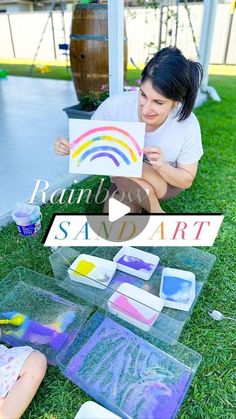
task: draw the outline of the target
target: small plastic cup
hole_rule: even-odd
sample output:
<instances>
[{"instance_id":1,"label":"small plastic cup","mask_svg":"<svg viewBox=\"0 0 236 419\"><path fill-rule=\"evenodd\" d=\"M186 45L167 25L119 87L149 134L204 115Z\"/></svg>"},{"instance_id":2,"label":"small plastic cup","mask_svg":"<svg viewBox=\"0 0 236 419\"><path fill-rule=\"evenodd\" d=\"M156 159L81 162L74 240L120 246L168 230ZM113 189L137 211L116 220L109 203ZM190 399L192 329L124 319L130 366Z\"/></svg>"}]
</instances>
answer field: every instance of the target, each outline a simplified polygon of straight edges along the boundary
<instances>
[{"instance_id":1,"label":"small plastic cup","mask_svg":"<svg viewBox=\"0 0 236 419\"><path fill-rule=\"evenodd\" d=\"M36 205L26 204L17 204L16 209L12 211L11 215L17 226L19 234L22 236L26 237L30 237L34 236L40 231L41 227L41 223L42 215L40 211L40 207Z\"/></svg>"}]
</instances>

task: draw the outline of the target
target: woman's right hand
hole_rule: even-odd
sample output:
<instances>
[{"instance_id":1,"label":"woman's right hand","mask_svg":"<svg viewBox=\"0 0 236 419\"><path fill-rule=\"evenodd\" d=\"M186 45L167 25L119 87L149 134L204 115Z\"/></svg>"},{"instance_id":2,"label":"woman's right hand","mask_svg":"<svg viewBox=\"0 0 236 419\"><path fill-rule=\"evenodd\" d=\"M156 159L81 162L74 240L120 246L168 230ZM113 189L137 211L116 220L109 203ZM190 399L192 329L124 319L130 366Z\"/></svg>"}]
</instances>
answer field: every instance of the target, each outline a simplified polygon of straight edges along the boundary
<instances>
[{"instance_id":1,"label":"woman's right hand","mask_svg":"<svg viewBox=\"0 0 236 419\"><path fill-rule=\"evenodd\" d=\"M62 156L65 156L69 154L70 153L70 149L71 147L69 142L67 139L60 137L56 139L54 143L54 150L55 154Z\"/></svg>"}]
</instances>

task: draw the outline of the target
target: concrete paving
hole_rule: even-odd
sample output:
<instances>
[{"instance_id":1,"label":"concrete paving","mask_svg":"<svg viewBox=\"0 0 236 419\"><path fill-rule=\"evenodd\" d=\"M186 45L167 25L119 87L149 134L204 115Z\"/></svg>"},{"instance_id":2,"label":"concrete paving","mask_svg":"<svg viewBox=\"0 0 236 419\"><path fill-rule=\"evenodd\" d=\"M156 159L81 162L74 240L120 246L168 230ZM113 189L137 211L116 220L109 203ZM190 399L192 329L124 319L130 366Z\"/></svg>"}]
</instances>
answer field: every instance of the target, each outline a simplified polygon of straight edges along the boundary
<instances>
[{"instance_id":1,"label":"concrete paving","mask_svg":"<svg viewBox=\"0 0 236 419\"><path fill-rule=\"evenodd\" d=\"M27 202L31 197L37 180L45 180L50 184L47 193L48 197L57 188L63 188L72 184L75 178L78 182L87 176L70 175L68 171L68 158L56 156L53 151L54 139L58 136L68 136L68 119L62 108L74 105L78 102L72 81L67 81L8 76L7 78L0 78L0 142L1 146L0 161L0 227L12 220L10 215L17 202ZM206 95L199 94L196 105L200 106L206 99Z\"/></svg>"},{"instance_id":2,"label":"concrete paving","mask_svg":"<svg viewBox=\"0 0 236 419\"><path fill-rule=\"evenodd\" d=\"M37 180L42 179L49 181L49 193L60 187L64 187L72 184L74 179L80 180L86 177L71 175L68 171L68 158L56 156L53 151L54 139L60 135L68 137L68 119L62 108L76 104L77 100L72 81L51 80L9 76L5 78L0 78L0 141L1 145L0 162L0 226L6 225L11 219L10 214L17 202L27 202L31 197Z\"/></svg>"}]
</instances>

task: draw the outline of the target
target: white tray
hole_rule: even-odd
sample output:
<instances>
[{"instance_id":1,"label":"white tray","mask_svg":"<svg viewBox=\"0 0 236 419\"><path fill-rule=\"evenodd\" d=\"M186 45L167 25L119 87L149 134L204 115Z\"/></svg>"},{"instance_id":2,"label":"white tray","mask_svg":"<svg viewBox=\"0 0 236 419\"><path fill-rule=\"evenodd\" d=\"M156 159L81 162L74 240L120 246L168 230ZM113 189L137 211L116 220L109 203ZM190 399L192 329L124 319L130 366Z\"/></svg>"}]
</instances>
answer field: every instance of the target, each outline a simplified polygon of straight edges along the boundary
<instances>
[{"instance_id":1,"label":"white tray","mask_svg":"<svg viewBox=\"0 0 236 419\"><path fill-rule=\"evenodd\" d=\"M189 271L182 270L170 268L164 268L162 272L160 291L159 295L164 301L164 306L167 307L185 311L189 311L190 308L195 298L195 274Z\"/></svg>"},{"instance_id":2,"label":"white tray","mask_svg":"<svg viewBox=\"0 0 236 419\"><path fill-rule=\"evenodd\" d=\"M110 411L106 409L100 405L92 401L87 401L81 406L74 419L121 419L121 418Z\"/></svg>"},{"instance_id":3,"label":"white tray","mask_svg":"<svg viewBox=\"0 0 236 419\"><path fill-rule=\"evenodd\" d=\"M69 275L71 280L78 282L98 288L103 289L107 287L112 279L115 273L117 266L115 262L100 258L90 255L82 254L78 256L68 270ZM81 265L78 267L79 263Z\"/></svg>"},{"instance_id":4,"label":"white tray","mask_svg":"<svg viewBox=\"0 0 236 419\"><path fill-rule=\"evenodd\" d=\"M115 291L107 302L109 311L114 314L121 318L145 331L149 331L152 326L156 320L163 307L164 303L160 298L148 292L133 285L126 283L124 283Z\"/></svg>"},{"instance_id":5,"label":"white tray","mask_svg":"<svg viewBox=\"0 0 236 419\"><path fill-rule=\"evenodd\" d=\"M136 248L128 247L122 247L112 260L117 263L117 268L121 271L125 272L143 279L148 281L155 270L159 262L160 258L157 256L147 252L140 250ZM125 262L127 265L119 262L119 260L124 257L126 258Z\"/></svg>"}]
</instances>

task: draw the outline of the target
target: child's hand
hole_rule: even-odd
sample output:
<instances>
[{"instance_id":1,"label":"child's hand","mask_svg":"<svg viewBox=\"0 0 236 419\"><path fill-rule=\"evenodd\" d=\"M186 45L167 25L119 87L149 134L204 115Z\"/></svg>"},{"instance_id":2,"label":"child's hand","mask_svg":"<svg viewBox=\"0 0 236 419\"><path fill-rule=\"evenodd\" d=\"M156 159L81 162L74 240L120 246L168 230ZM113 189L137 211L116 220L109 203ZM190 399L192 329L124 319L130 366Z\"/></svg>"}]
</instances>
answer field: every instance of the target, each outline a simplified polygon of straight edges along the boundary
<instances>
[{"instance_id":1,"label":"child's hand","mask_svg":"<svg viewBox=\"0 0 236 419\"><path fill-rule=\"evenodd\" d=\"M164 164L165 163L162 149L160 148L162 147L149 146L151 147L144 147L144 149L143 150L149 161L152 166L157 170L161 168Z\"/></svg>"},{"instance_id":2,"label":"child's hand","mask_svg":"<svg viewBox=\"0 0 236 419\"><path fill-rule=\"evenodd\" d=\"M59 138L56 139L54 145L54 150L55 154L62 156L65 156L69 154L70 153L70 149L71 147L69 141L67 139L59 137Z\"/></svg>"}]
</instances>

